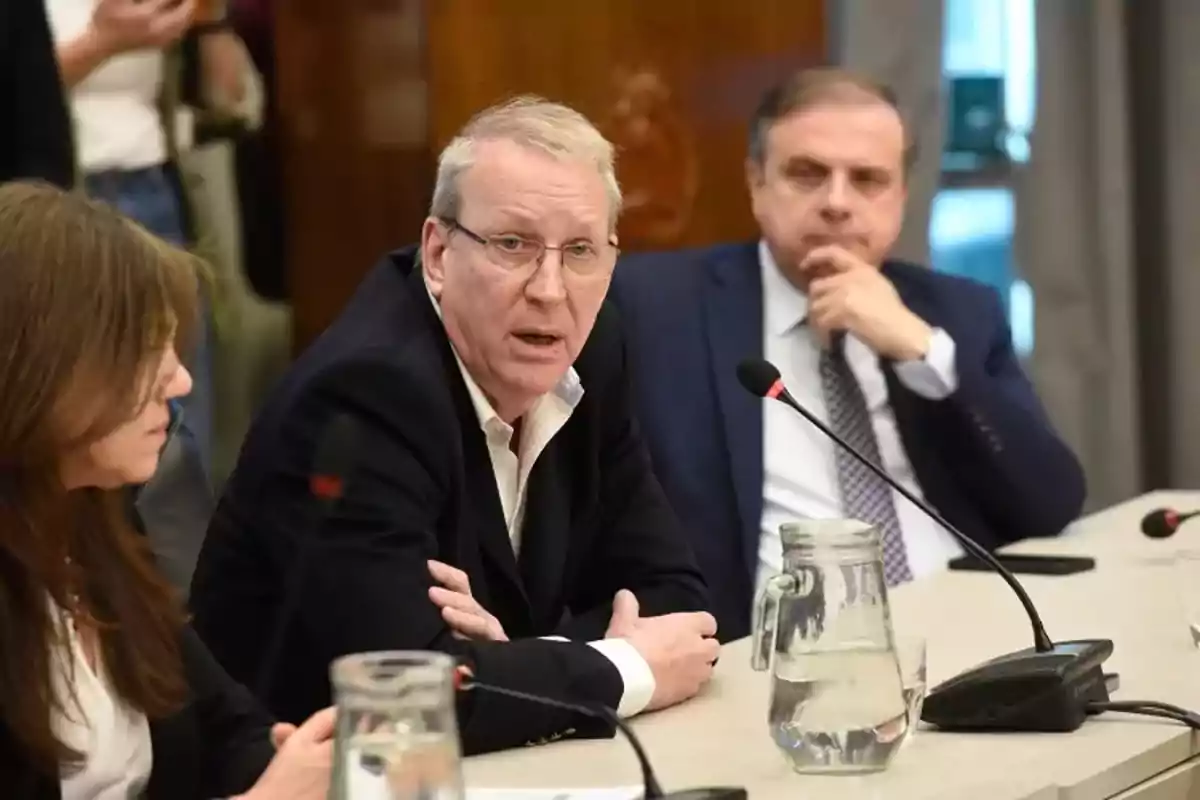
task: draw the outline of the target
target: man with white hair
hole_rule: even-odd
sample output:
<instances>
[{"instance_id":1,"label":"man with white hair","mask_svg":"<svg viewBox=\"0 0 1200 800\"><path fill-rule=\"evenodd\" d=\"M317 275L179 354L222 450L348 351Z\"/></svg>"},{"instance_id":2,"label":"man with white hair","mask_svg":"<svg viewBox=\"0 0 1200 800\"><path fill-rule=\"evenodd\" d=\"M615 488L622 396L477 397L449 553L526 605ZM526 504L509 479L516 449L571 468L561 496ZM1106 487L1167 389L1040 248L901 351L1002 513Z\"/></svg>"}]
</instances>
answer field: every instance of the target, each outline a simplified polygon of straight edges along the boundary
<instances>
[{"instance_id":1,"label":"man with white hair","mask_svg":"<svg viewBox=\"0 0 1200 800\"><path fill-rule=\"evenodd\" d=\"M608 705L626 716L684 701L709 679L718 650L706 588L681 530L656 481L631 410L625 347L616 315L604 302L617 256L616 223L621 201L610 144L577 111L535 98L520 98L478 114L441 154L431 211L417 247L393 252L371 273L338 321L304 354L259 416L210 528L191 591L196 627L231 674L252 685L282 719L299 720L330 701L327 667L340 654L387 649L438 650L460 658L481 681L561 699ZM458 706L465 750L475 752L567 736L611 735L611 726L575 714L484 693L468 693ZM331 427L342 442L324 441Z\"/></svg>"}]
</instances>

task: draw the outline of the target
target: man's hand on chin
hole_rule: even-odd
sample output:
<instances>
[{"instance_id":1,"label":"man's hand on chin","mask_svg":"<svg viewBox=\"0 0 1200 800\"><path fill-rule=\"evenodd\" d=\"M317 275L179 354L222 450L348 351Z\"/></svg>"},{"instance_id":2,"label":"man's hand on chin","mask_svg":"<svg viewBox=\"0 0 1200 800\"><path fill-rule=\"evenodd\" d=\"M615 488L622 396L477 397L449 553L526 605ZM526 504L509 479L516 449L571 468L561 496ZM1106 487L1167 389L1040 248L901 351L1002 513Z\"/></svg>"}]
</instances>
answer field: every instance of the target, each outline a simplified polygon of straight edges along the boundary
<instances>
[{"instance_id":1,"label":"man's hand on chin","mask_svg":"<svg viewBox=\"0 0 1200 800\"><path fill-rule=\"evenodd\" d=\"M831 245L812 250L800 265L801 274L813 274L808 286L809 309L808 320L824 347L828 345L834 332L849 331L880 356L901 362L919 360L926 356L934 330L922 319L906 307L893 286L880 270L839 246Z\"/></svg>"},{"instance_id":2,"label":"man's hand on chin","mask_svg":"<svg viewBox=\"0 0 1200 800\"><path fill-rule=\"evenodd\" d=\"M717 625L714 616L704 612L675 613L654 617L641 617L637 599L629 590L621 590L614 598L611 620L606 634L606 638L624 638L637 650L652 671L655 681L655 691L646 710L664 708L684 701L696 695L710 679L721 647L716 638Z\"/></svg>"}]
</instances>

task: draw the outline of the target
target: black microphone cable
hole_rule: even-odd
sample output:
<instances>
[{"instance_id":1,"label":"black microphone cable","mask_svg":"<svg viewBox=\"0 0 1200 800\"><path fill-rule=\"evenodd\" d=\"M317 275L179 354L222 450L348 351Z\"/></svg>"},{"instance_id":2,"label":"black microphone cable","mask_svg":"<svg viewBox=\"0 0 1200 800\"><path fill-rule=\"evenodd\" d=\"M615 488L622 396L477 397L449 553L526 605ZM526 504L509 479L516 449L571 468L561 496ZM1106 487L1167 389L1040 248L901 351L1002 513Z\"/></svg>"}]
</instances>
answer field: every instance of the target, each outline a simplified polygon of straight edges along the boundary
<instances>
[{"instance_id":1,"label":"black microphone cable","mask_svg":"<svg viewBox=\"0 0 1200 800\"><path fill-rule=\"evenodd\" d=\"M590 717L600 719L614 725L628 741L634 750L642 772L645 800L661 800L664 794L650 763L649 758L640 741L625 721L611 709L600 704L592 705L575 704L494 685L478 682L461 668L459 688L464 691L475 690L557 708Z\"/></svg>"},{"instance_id":2,"label":"black microphone cable","mask_svg":"<svg viewBox=\"0 0 1200 800\"><path fill-rule=\"evenodd\" d=\"M704 787L667 793L663 791L652 768L649 757L639 739L630 726L612 709L602 704L587 704L575 703L477 681L468 665L460 664L455 671L455 687L457 691L479 691L545 706L556 708L607 722L615 726L632 747L638 760L642 775L644 800L747 800L748 794L744 788L728 786L724 787Z\"/></svg>"},{"instance_id":3,"label":"black microphone cable","mask_svg":"<svg viewBox=\"0 0 1200 800\"><path fill-rule=\"evenodd\" d=\"M1086 704L1086 711L1093 715L1108 712L1114 712L1132 714L1165 719L1176 721L1194 730L1200 730L1200 715L1176 705L1158 701L1095 701Z\"/></svg>"}]
</instances>

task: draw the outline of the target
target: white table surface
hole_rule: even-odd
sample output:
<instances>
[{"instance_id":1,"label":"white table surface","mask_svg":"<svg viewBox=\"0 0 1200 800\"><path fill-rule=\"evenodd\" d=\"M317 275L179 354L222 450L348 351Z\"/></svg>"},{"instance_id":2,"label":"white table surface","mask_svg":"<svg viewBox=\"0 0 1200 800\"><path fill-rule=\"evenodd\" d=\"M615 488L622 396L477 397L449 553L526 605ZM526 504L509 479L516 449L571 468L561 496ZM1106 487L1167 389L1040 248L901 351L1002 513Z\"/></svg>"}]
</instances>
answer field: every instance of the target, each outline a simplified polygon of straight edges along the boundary
<instances>
[{"instance_id":1,"label":"white table surface","mask_svg":"<svg viewBox=\"0 0 1200 800\"><path fill-rule=\"evenodd\" d=\"M1072 734L948 734L922 728L885 772L863 777L815 777L794 774L767 738L767 675L750 670L748 639L726 645L711 685L700 696L683 705L638 717L633 723L666 790L709 785L745 785L754 800L813 798L921 798L925 800L1078 800L1138 796L1137 786L1200 755L1200 739L1178 723L1112 714L1094 718ZM1191 537L1200 548L1200 520L1170 540L1150 541L1139 533L1140 516L1156 507L1200 508L1200 492L1153 493L1083 519L1058 539L1026 541L1010 549L1015 552L1082 554L1096 557L1097 570L1068 577L1020 576L1053 639L1110 638L1116 649L1105 670L1120 672L1121 684L1113 699L1162 700L1200 711L1200 654L1190 644L1170 556ZM918 634L927 637L930 686L987 659L1031 645L1030 626L1018 602L1001 580L987 573L949 572L902 587L891 595L897 635ZM639 783L635 758L625 741L569 741L467 759L464 769L468 787L605 787ZM1200 798L1200 779L1161 781L1153 797Z\"/></svg>"}]
</instances>

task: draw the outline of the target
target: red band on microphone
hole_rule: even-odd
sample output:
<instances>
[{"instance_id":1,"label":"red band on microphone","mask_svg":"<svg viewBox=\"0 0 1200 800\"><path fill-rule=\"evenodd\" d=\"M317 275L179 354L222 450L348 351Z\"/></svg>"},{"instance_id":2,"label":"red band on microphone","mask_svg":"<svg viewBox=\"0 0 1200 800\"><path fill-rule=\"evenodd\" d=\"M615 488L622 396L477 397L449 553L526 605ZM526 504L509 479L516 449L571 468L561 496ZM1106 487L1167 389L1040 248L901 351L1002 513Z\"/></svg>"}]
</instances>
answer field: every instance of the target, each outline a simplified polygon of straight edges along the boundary
<instances>
[{"instance_id":1,"label":"red band on microphone","mask_svg":"<svg viewBox=\"0 0 1200 800\"><path fill-rule=\"evenodd\" d=\"M459 665L454 669L453 678L454 691L458 691L464 688L464 684L468 684L474 676L471 668L466 665Z\"/></svg>"},{"instance_id":2,"label":"red band on microphone","mask_svg":"<svg viewBox=\"0 0 1200 800\"><path fill-rule=\"evenodd\" d=\"M328 500L335 500L341 498L343 491L343 483L339 477L332 475L313 475L310 479L310 492L315 496L321 499Z\"/></svg>"},{"instance_id":3,"label":"red band on microphone","mask_svg":"<svg viewBox=\"0 0 1200 800\"><path fill-rule=\"evenodd\" d=\"M777 399L786 390L782 379L777 379L771 386L766 393L765 397L769 399Z\"/></svg>"}]
</instances>

